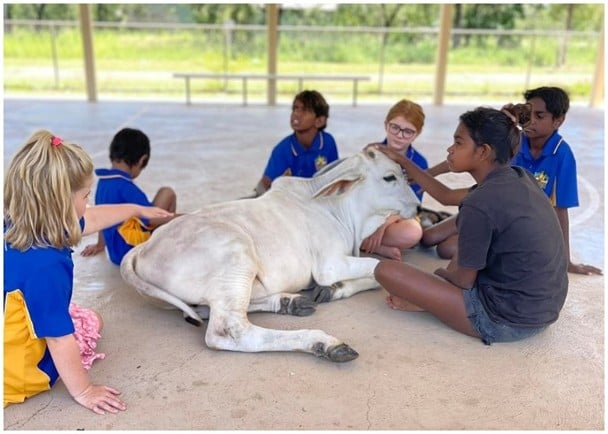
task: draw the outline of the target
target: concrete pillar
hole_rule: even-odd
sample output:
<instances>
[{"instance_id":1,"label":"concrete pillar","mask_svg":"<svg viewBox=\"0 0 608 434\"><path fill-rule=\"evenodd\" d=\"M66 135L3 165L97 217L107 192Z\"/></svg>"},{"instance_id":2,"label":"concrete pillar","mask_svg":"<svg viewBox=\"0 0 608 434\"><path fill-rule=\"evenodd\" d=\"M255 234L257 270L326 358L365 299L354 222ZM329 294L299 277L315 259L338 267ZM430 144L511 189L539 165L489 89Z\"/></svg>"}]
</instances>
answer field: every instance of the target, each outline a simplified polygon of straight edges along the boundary
<instances>
[{"instance_id":1,"label":"concrete pillar","mask_svg":"<svg viewBox=\"0 0 608 434\"><path fill-rule=\"evenodd\" d=\"M604 78L605 66L604 39L605 35L604 26L602 26L602 30L599 37L595 72L594 74L591 92L590 107L595 108L603 106L604 100Z\"/></svg>"},{"instance_id":2,"label":"concrete pillar","mask_svg":"<svg viewBox=\"0 0 608 434\"><path fill-rule=\"evenodd\" d=\"M447 73L447 57L449 49L452 25L453 4L442 4L440 10L440 30L438 39L438 43L436 63L435 84L433 101L435 105L440 106L442 105L445 91L445 85Z\"/></svg>"},{"instance_id":3,"label":"concrete pillar","mask_svg":"<svg viewBox=\"0 0 608 434\"><path fill-rule=\"evenodd\" d=\"M277 72L277 60L278 38L278 4L267 4L266 7L267 31L268 47L267 57L268 57L267 73L274 76ZM276 105L277 80L274 78L269 78L267 84L267 104L271 106Z\"/></svg>"},{"instance_id":4,"label":"concrete pillar","mask_svg":"<svg viewBox=\"0 0 608 434\"><path fill-rule=\"evenodd\" d=\"M89 102L97 102L97 96L94 55L93 42L92 23L89 4L79 4L81 29L81 33L83 44L83 49L87 98Z\"/></svg>"}]
</instances>

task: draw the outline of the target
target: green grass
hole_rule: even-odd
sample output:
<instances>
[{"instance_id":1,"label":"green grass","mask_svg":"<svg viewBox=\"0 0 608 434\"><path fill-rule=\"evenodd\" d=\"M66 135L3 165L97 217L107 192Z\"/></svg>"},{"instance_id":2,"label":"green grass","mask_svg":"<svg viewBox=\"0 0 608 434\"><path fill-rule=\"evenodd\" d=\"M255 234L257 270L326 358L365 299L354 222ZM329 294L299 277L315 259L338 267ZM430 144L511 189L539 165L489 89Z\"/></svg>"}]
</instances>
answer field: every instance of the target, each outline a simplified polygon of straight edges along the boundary
<instances>
[{"instance_id":1,"label":"green grass","mask_svg":"<svg viewBox=\"0 0 608 434\"><path fill-rule=\"evenodd\" d=\"M234 32L230 49L230 61L226 60L227 47L221 32L182 30L134 30L96 29L94 37L95 61L99 94L154 95L161 97L183 97L184 81L171 78L172 72L233 72L264 73L266 69L266 36L264 32ZM588 100L595 63L597 39L577 37L569 40L565 64L557 67L557 57L563 42L556 38L538 37L533 43L531 38L512 38L505 40L490 36L482 38L475 36L467 46L451 50L448 57L446 94L457 97L520 96L524 86L540 80L544 84L561 85L569 91L572 99ZM436 35L390 34L384 52L384 74L380 90L380 74L381 40L379 35L351 33L281 33L279 41L279 73L361 74L370 75L371 82L360 83L359 90L362 99L380 95L409 96L413 97L432 95L434 84L436 45ZM84 92L85 88L80 34L77 28L65 28L52 35L48 30L37 32L20 28L4 34L4 92L39 93ZM228 95L240 95L241 83L235 80L229 81L227 87L220 80L199 80L192 83L194 93L224 92ZM305 86L326 89L347 99L351 98L352 82L307 82ZM265 94L266 83L253 80L248 87L252 97ZM278 94L292 94L297 91L297 83L279 81ZM56 53L57 73L53 63L53 46Z\"/></svg>"}]
</instances>

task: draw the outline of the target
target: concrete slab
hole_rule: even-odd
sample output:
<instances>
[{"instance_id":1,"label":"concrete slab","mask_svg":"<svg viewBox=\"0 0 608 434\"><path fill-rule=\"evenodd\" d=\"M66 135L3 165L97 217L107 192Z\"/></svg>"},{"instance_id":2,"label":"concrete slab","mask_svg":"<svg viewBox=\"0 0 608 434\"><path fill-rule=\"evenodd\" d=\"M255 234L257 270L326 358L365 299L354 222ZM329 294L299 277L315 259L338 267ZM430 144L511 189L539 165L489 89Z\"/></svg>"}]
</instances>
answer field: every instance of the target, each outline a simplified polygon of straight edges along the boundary
<instances>
[{"instance_id":1,"label":"concrete slab","mask_svg":"<svg viewBox=\"0 0 608 434\"><path fill-rule=\"evenodd\" d=\"M5 430L233 430L305 429L316 430L517 429L604 430L604 277L570 275L569 295L559 320L541 335L516 343L485 346L477 340L456 333L426 313L399 313L385 306L383 289L362 293L345 300L320 305L313 316L300 318L270 314L252 314L251 321L259 325L283 329L320 328L343 339L361 354L355 361L340 365L299 353L242 353L213 351L204 346L203 329L184 323L180 313L150 306L122 281L118 269L103 256L83 258L78 253L96 238L90 235L75 250L75 302L98 310L104 317L106 326L98 348L108 356L94 364L90 374L93 381L119 387L129 408L119 415L98 416L72 401L61 381L53 390L4 409ZM270 149L289 132L289 106L252 106L106 101L94 104L72 101L4 99L4 165L33 130L45 127L60 136L84 145L99 168L108 166L107 149L112 135L125 125L141 129L149 135L153 146L150 164L136 182L151 196L162 185L172 185L177 192L179 212L191 212L207 204L249 195L261 175ZM571 246L575 260L604 268L604 111L574 106L561 131L574 150L578 162L580 207L571 211ZM358 151L366 144L383 138L382 122L389 105L364 105L354 108L346 104L331 106L328 131L335 135L342 157ZM444 157L460 114L476 106L472 105L424 106L428 121L417 145L433 165ZM444 264L431 250L413 249L403 259L430 271ZM442 179L450 185L471 185L468 175L447 174ZM440 208L431 198L424 199L427 206Z\"/></svg>"}]
</instances>

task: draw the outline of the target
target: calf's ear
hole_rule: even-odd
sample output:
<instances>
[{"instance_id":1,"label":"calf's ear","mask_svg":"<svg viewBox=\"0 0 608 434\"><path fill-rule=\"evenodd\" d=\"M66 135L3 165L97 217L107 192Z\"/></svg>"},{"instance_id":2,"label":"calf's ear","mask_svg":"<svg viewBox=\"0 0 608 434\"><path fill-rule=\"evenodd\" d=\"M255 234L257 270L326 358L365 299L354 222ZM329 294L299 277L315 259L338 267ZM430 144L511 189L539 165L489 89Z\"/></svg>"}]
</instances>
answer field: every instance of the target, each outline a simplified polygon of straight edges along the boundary
<instances>
[{"instance_id":1,"label":"calf's ear","mask_svg":"<svg viewBox=\"0 0 608 434\"><path fill-rule=\"evenodd\" d=\"M363 156L359 154L354 155L345 159L341 162L327 171L323 171L320 175L315 177L316 190L313 195L313 199L320 196L328 197L333 195L337 196L345 193L350 190L354 184L364 179L366 166Z\"/></svg>"},{"instance_id":2,"label":"calf's ear","mask_svg":"<svg viewBox=\"0 0 608 434\"><path fill-rule=\"evenodd\" d=\"M348 192L361 178L351 179L346 179L342 178L334 181L322 187L317 191L313 195L314 198L321 197L339 196L343 194Z\"/></svg>"},{"instance_id":3,"label":"calf's ear","mask_svg":"<svg viewBox=\"0 0 608 434\"><path fill-rule=\"evenodd\" d=\"M375 159L376 157L376 152L377 152L374 148L370 146L371 147L367 147L364 152L372 159Z\"/></svg>"},{"instance_id":4,"label":"calf's ear","mask_svg":"<svg viewBox=\"0 0 608 434\"><path fill-rule=\"evenodd\" d=\"M336 180L336 181L324 186L313 195L313 197L328 197L334 195L341 195L349 189L349 184L352 184L352 181L342 180Z\"/></svg>"}]
</instances>

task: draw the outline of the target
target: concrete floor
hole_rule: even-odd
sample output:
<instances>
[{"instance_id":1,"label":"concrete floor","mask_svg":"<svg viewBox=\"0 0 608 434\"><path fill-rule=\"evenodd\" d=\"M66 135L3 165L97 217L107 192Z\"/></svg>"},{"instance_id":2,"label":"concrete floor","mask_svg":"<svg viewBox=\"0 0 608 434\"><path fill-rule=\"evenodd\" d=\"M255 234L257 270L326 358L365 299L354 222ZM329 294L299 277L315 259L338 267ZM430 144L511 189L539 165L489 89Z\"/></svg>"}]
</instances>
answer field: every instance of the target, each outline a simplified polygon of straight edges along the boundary
<instances>
[{"instance_id":1,"label":"concrete floor","mask_svg":"<svg viewBox=\"0 0 608 434\"><path fill-rule=\"evenodd\" d=\"M129 410L117 415L98 416L72 401L61 381L53 390L4 409L5 430L178 430L291 429L334 430L501 429L604 430L604 277L570 275L569 295L559 320L543 334L521 342L489 346L451 330L426 313L403 313L387 308L383 289L364 292L351 298L321 305L313 316L302 318L261 313L249 316L254 323L278 329L319 328L341 338L361 354L357 360L338 365L303 353L242 353L213 351L204 346L202 329L186 324L179 312L161 310L147 303L120 279L119 269L102 256L83 258L78 253L96 238L90 235L74 250L76 280L73 301L102 312L106 326L98 348L107 358L95 362L90 374L93 381L119 388ZM289 132L289 106L188 105L173 103L103 101L95 104L74 101L4 100L4 165L33 130L43 127L66 139L82 144L91 154L97 167L108 167L107 150L112 135L124 125L143 129L152 140L151 164L136 181L151 197L160 185L173 185L178 195L179 212L192 212L203 205L249 195L261 175L270 149ZM578 162L580 207L570 211L573 259L604 268L604 111L574 106L561 131L574 150ZM382 122L389 105L364 105L354 108L346 104L331 106L328 130L335 136L342 157L359 151L366 144L383 138ZM428 122L416 145L434 165L444 157L460 114L476 104L438 107L424 105ZM444 264L431 250L414 249L403 258L430 271ZM447 174L441 179L453 186L471 185L468 175ZM434 201L426 197L424 205L440 208Z\"/></svg>"}]
</instances>

